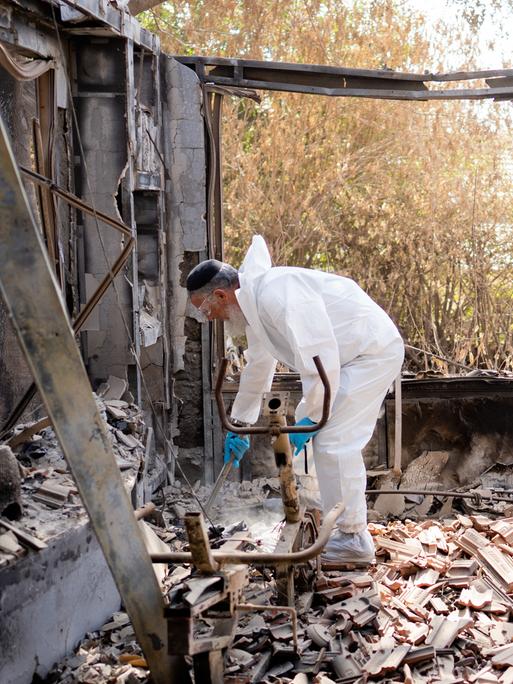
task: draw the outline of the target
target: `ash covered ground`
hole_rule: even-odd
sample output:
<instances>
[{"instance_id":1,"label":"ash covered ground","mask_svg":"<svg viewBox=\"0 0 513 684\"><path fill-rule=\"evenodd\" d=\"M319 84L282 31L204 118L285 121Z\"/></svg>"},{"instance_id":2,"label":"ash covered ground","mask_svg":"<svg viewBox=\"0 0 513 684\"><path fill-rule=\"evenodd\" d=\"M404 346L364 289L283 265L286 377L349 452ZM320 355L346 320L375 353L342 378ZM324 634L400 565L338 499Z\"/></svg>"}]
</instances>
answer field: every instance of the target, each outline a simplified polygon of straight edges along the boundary
<instances>
[{"instance_id":1,"label":"ash covered ground","mask_svg":"<svg viewBox=\"0 0 513 684\"><path fill-rule=\"evenodd\" d=\"M311 589L298 594L298 643L294 648L290 614L272 611L241 613L233 645L226 657L225 681L240 684L255 682L283 683L392 681L403 682L513 682L513 518L510 504L440 497L403 497L404 511L393 514L379 514L371 507L369 528L374 539L377 553L376 563L366 569L322 571ZM150 676L126 614L121 611L97 632L89 634L70 657L57 665L45 681L62 683L147 682ZM211 516L214 523L224 528L221 536L211 535L214 548L233 538L243 550L265 550L273 546L283 523L277 478L238 483L227 481ZM179 482L161 489L155 499L157 514L145 523L160 540L173 550L188 550L183 521L184 513L198 509L197 499ZM271 570L252 568L243 601L271 608L276 603L275 579ZM169 566L163 579L164 592L170 597L190 589L194 577L188 565ZM301 489L305 502L315 503L315 491L310 481ZM194 494L204 505L211 490L196 484ZM199 627L199 635L208 635L211 626L206 618Z\"/></svg>"}]
</instances>

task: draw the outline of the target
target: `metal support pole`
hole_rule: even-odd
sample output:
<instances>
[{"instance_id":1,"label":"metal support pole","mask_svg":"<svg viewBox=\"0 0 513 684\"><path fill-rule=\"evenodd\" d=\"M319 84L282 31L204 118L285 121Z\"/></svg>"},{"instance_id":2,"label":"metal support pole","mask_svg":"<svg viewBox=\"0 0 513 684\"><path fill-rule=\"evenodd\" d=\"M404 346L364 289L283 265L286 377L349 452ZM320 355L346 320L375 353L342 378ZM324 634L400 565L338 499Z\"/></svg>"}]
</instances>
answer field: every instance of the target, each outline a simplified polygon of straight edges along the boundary
<instances>
[{"instance_id":1,"label":"metal support pole","mask_svg":"<svg viewBox=\"0 0 513 684\"><path fill-rule=\"evenodd\" d=\"M276 464L279 469L279 475L282 499L287 523L293 523L299 521L300 517L300 512L299 497L297 489L296 479L293 467L293 459L291 445L287 434L282 433L273 438L273 448L275 456ZM286 426L286 420L285 416L270 416L269 426L271 433L276 426L278 428Z\"/></svg>"},{"instance_id":2,"label":"metal support pole","mask_svg":"<svg viewBox=\"0 0 513 684\"><path fill-rule=\"evenodd\" d=\"M277 599L279 603L283 603L285 600L287 606L292 607L295 605L295 594L294 571L294 564L285 564L277 565L276 572L276 577Z\"/></svg>"},{"instance_id":3,"label":"metal support pole","mask_svg":"<svg viewBox=\"0 0 513 684\"><path fill-rule=\"evenodd\" d=\"M394 460L393 473L398 476L400 475L402 471L401 467L402 453L402 397L401 374L399 374L395 381L395 419L394 442Z\"/></svg>"},{"instance_id":4,"label":"metal support pole","mask_svg":"<svg viewBox=\"0 0 513 684\"><path fill-rule=\"evenodd\" d=\"M136 106L134 76L134 40L128 39L125 46L126 102L125 114L127 143L127 164L126 171L122 185L123 189L122 196L122 211L124 221L130 226L134 243L130 276L131 284L131 295L133 350L136 356L135 371L135 391L137 404L142 406L142 374L139 363L141 351L140 314L138 268L137 228L135 218L134 195L134 181L136 160L133 141L137 139L135 117ZM147 401L151 401L151 397L146 397Z\"/></svg>"},{"instance_id":5,"label":"metal support pole","mask_svg":"<svg viewBox=\"0 0 513 684\"><path fill-rule=\"evenodd\" d=\"M185 524L194 565L201 572L207 574L215 573L219 567L218 563L214 561L202 513L194 512L190 512L185 515Z\"/></svg>"},{"instance_id":6,"label":"metal support pole","mask_svg":"<svg viewBox=\"0 0 513 684\"><path fill-rule=\"evenodd\" d=\"M222 167L222 115L223 95L215 92L212 96L212 123L214 144L216 149L215 160L214 201L215 232L214 237L214 242L215 252L213 256L220 261L224 261L224 253L223 228L224 224L223 211L223 190Z\"/></svg>"},{"instance_id":7,"label":"metal support pole","mask_svg":"<svg viewBox=\"0 0 513 684\"><path fill-rule=\"evenodd\" d=\"M164 617L164 601L116 463L105 428L92 394L90 385L45 248L33 219L4 125L0 119L0 288L32 373L67 460L95 532L151 670L155 684L169 684L178 680L179 674L172 666L178 662L167 654L167 626Z\"/></svg>"}]
</instances>

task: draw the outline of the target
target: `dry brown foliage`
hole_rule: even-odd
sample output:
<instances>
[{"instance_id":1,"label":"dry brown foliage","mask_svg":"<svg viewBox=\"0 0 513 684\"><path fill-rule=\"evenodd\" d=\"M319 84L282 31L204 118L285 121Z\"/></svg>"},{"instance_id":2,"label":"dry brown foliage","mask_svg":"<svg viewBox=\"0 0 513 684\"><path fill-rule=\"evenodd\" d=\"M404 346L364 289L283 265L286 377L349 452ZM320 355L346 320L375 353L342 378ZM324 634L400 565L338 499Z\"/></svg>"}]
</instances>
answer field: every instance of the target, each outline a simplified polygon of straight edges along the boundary
<instances>
[{"instance_id":1,"label":"dry brown foliage","mask_svg":"<svg viewBox=\"0 0 513 684\"><path fill-rule=\"evenodd\" d=\"M409 343L467 364L504 370L513 369L512 311L512 170L510 164L510 103L411 103L264 93L262 103L234 100L225 104L224 133L225 235L228 258L237 266L254 232L265 235L276 263L328 269L351 276L393 316ZM385 0L352 3L341 0L257 0L178 0L153 11L146 19L158 31L167 52L202 54L409 71L436 70L449 38L447 34L428 41L423 18L410 10L404 2ZM461 48L461 68L477 53L464 25L449 36L451 49Z\"/></svg>"}]
</instances>

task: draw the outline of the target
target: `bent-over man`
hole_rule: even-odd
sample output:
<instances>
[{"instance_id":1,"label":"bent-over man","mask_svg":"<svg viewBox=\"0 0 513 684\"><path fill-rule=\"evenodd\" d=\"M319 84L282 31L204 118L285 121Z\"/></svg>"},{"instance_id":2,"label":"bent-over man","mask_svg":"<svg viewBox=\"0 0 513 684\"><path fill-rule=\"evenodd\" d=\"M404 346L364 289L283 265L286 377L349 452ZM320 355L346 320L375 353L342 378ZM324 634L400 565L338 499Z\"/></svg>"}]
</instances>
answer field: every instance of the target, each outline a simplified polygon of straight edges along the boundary
<instances>
[{"instance_id":1,"label":"bent-over man","mask_svg":"<svg viewBox=\"0 0 513 684\"><path fill-rule=\"evenodd\" d=\"M322 505L325 514L340 500L345 506L322 556L325 561L369 563L374 559L374 545L367 529L366 478L362 450L371 438L382 402L389 387L400 371L404 355L404 346L399 332L387 314L351 279L330 273L295 267L273 267L265 241L261 236L255 236L239 271L217 260L207 260L195 267L188 276L187 287L192 303L207 320L224 320L231 335L246 334L248 345L245 355L247 363L241 374L239 389L231 411L231 420L241 424L253 424L258 418L263 393L270 390L277 360L300 373L304 395L296 410L297 425L313 424L322 417L323 387L312 358L318 354L327 373L331 388L330 418L318 433L290 434L290 440L297 455L311 436ZM225 461L233 454L237 463L249 447L249 439L228 432L225 443Z\"/></svg>"}]
</instances>

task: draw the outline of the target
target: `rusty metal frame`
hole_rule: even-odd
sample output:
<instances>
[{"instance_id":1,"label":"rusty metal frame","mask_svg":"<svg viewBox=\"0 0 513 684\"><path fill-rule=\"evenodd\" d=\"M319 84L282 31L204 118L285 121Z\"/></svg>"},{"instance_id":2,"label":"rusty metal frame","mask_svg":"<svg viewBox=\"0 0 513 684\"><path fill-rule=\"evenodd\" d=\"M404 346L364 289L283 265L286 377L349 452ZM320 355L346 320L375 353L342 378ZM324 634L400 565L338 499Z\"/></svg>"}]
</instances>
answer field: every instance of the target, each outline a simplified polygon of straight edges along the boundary
<instances>
[{"instance_id":1,"label":"rusty metal frame","mask_svg":"<svg viewBox=\"0 0 513 684\"><path fill-rule=\"evenodd\" d=\"M280 613L284 612L289 614L291 619L292 637L295 653L299 652L298 635L298 628L297 611L295 607L291 606L276 606L262 605L249 603L243 604L242 603L237 605L237 611L242 612L253 612Z\"/></svg>"},{"instance_id":2,"label":"rusty metal frame","mask_svg":"<svg viewBox=\"0 0 513 684\"><path fill-rule=\"evenodd\" d=\"M203 684L224 684L224 657L227 649L232 644L238 620L238 608L243 597L243 591L248 581L248 568L244 565L235 565L226 568L221 572L213 575L213 584L191 604L184 598L183 590L194 589L194 584L204 582L204 575L199 574L189 579L187 589L183 587L170 595L170 604L166 606L165 613L168 623L168 649L170 654L191 656L196 682ZM213 631L207 636L199 636L195 625L207 617ZM194 539L190 539L191 546Z\"/></svg>"},{"instance_id":3,"label":"rusty metal frame","mask_svg":"<svg viewBox=\"0 0 513 684\"><path fill-rule=\"evenodd\" d=\"M117 230L127 238L126 244L95 291L80 312L73 323L73 328L75 333L79 331L103 296L112 282L126 262L135 245L135 240L129 227L120 221L102 212L95 209L72 193L60 187L50 179L23 166L20 167L21 172L38 186L45 188L54 195L58 196L68 204L93 217Z\"/></svg>"},{"instance_id":4,"label":"rusty metal frame","mask_svg":"<svg viewBox=\"0 0 513 684\"><path fill-rule=\"evenodd\" d=\"M58 257L57 240L55 220L55 210L53 204L53 198L47 187L37 186L37 193L40 216L41 223L49 255L57 275L61 283L60 270L58 263ZM48 175L45 165L46 160L45 158L43 140L40 120L34 117L33 122L34 159L37 170L44 175Z\"/></svg>"},{"instance_id":5,"label":"rusty metal frame","mask_svg":"<svg viewBox=\"0 0 513 684\"><path fill-rule=\"evenodd\" d=\"M481 503L492 504L499 502L504 502L513 503L513 490L499 489L486 489L481 490L477 489L469 492L461 492L456 490L416 489L367 489L365 493L369 495L376 495L385 494L405 496L414 495L445 497L465 499L472 500L478 507ZM501 494L511 494L511 496L501 496Z\"/></svg>"},{"instance_id":6,"label":"rusty metal frame","mask_svg":"<svg viewBox=\"0 0 513 684\"><path fill-rule=\"evenodd\" d=\"M26 167L20 165L19 169L25 176L38 185L46 187L54 194L62 199L70 205L96 218L102 222L116 229L128 237L132 236L131 229L122 222L107 214L94 208L72 193L62 188L49 178Z\"/></svg>"},{"instance_id":7,"label":"rusty metal frame","mask_svg":"<svg viewBox=\"0 0 513 684\"><path fill-rule=\"evenodd\" d=\"M359 97L381 99L422 101L433 100L513 99L513 69L441 73L410 74L387 69L377 70L224 58L204 56L178 56L174 59L194 70L202 85L204 96L204 115L209 144L207 212L207 227L210 251L210 255L222 260L222 242L223 228L221 161L221 121L223 88L239 95L246 89L260 89L270 91L292 92L337 97ZM394 452L394 473L400 473L401 467L400 451L401 447L401 401L399 380L396 393L396 408ZM224 338L222 324L216 322L212 331L211 344L212 372L218 360L224 355ZM450 82L459 82L484 79L488 88L449 88L439 87ZM229 424L224 415L223 426L233 432L242 432ZM427 84L437 84L439 89L430 89Z\"/></svg>"},{"instance_id":8,"label":"rusty metal frame","mask_svg":"<svg viewBox=\"0 0 513 684\"><path fill-rule=\"evenodd\" d=\"M55 69L50 69L35 80L37 107L38 115L33 120L33 130L35 165L38 172L48 177L53 177L54 170L55 121L57 116L56 85ZM63 265L61 261L60 238L57 226L57 216L53 198L49 190L39 186L37 190L39 202L41 221L49 253L61 286L63 288Z\"/></svg>"},{"instance_id":9,"label":"rusty metal frame","mask_svg":"<svg viewBox=\"0 0 513 684\"><path fill-rule=\"evenodd\" d=\"M205 84L202 89L203 93L203 110L208 143L207 184L207 228L209 257L223 261L222 218L222 204L221 151L220 147L221 135L220 127L223 95L217 90L212 90Z\"/></svg>"},{"instance_id":10,"label":"rusty metal frame","mask_svg":"<svg viewBox=\"0 0 513 684\"><path fill-rule=\"evenodd\" d=\"M317 431L324 427L329 417L331 398L331 390L328 378L319 356L314 356L313 361L319 374L324 389L323 406L321 418L318 422L311 425L293 426L285 425L261 426L242 427L232 424L228 419L222 396L224 378L229 360L223 357L219 371L215 389L215 395L222 425L225 429L238 434L266 434L270 433L276 436L281 434L302 433L312 433Z\"/></svg>"},{"instance_id":11,"label":"rusty metal frame","mask_svg":"<svg viewBox=\"0 0 513 684\"><path fill-rule=\"evenodd\" d=\"M336 97L359 97L381 99L423 101L434 100L513 99L512 69L507 69L466 72L413 74L386 69L378 70L262 61L201 56L186 56L178 55L174 58L195 71L201 82L218 86L313 94ZM428 88L428 83L442 84L470 80L485 80L487 88L455 88L435 90Z\"/></svg>"},{"instance_id":12,"label":"rusty metal frame","mask_svg":"<svg viewBox=\"0 0 513 684\"><path fill-rule=\"evenodd\" d=\"M223 238L222 153L221 146L221 119L223 95L220 88L211 89L209 85L203 85L203 111L208 144L207 167L207 184L206 213L208 253L209 258L215 258L224 261ZM223 321L214 321L210 339L212 364L211 372L215 371L218 359L225 355Z\"/></svg>"},{"instance_id":13,"label":"rusty metal frame","mask_svg":"<svg viewBox=\"0 0 513 684\"><path fill-rule=\"evenodd\" d=\"M155 684L168 684L177 680L176 661L167 655L167 626L164 616L164 600L119 472L103 421L93 396L87 375L41 236L33 218L4 125L0 119L0 289L8 308L15 329L79 491L92 525L150 667Z\"/></svg>"}]
</instances>

